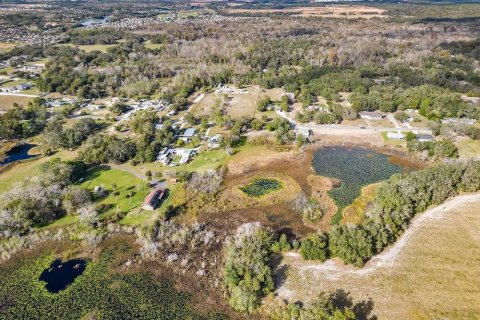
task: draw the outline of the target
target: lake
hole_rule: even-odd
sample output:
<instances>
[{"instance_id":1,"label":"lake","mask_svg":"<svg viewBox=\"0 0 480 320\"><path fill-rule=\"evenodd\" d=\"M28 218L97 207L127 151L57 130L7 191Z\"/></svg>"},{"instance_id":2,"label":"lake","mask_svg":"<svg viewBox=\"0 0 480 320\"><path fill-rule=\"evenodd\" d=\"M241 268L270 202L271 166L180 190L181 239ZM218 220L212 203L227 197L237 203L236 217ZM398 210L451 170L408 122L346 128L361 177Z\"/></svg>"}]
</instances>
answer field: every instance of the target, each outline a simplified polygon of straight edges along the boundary
<instances>
[{"instance_id":1,"label":"lake","mask_svg":"<svg viewBox=\"0 0 480 320\"><path fill-rule=\"evenodd\" d=\"M100 19L90 19L82 21L79 23L83 26L86 27L94 25L99 25L104 23L109 22L111 17L109 16L107 16Z\"/></svg>"},{"instance_id":2,"label":"lake","mask_svg":"<svg viewBox=\"0 0 480 320\"><path fill-rule=\"evenodd\" d=\"M314 152L312 163L313 168L318 175L335 178L341 181L341 186L333 189L329 191L329 195L334 199L339 209L342 209L350 204L361 194L361 187L387 179L392 175L404 171L403 167L397 164L390 162L388 155L379 153L373 150L356 147L351 148L350 147L324 147Z\"/></svg>"},{"instance_id":3,"label":"lake","mask_svg":"<svg viewBox=\"0 0 480 320\"><path fill-rule=\"evenodd\" d=\"M23 144L21 145L16 146L9 151L8 151L4 160L5 161L0 161L0 165L4 165L17 161L37 157L37 155L33 155L29 154L29 151L37 145L31 144Z\"/></svg>"},{"instance_id":4,"label":"lake","mask_svg":"<svg viewBox=\"0 0 480 320\"><path fill-rule=\"evenodd\" d=\"M62 290L63 290L69 285L74 282L74 280L84 272L86 265L86 261L81 259L73 259L62 263L61 260L57 259L51 264L49 268L45 269L40 276L39 280L46 282L45 286L48 291L52 293L57 293Z\"/></svg>"}]
</instances>

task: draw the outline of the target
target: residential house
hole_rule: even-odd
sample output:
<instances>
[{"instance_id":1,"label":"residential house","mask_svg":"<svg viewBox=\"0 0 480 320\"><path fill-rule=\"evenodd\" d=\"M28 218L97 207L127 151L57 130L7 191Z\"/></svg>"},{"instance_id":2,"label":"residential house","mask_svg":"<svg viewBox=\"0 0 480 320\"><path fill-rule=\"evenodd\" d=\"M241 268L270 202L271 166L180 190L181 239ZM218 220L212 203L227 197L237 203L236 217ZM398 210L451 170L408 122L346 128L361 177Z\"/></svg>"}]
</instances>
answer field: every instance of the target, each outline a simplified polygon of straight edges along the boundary
<instances>
[{"instance_id":1,"label":"residential house","mask_svg":"<svg viewBox=\"0 0 480 320\"><path fill-rule=\"evenodd\" d=\"M222 139L222 135L218 134L217 135L210 137L209 141L208 142L208 147L211 149L219 149L221 144Z\"/></svg>"},{"instance_id":2,"label":"residential house","mask_svg":"<svg viewBox=\"0 0 480 320\"><path fill-rule=\"evenodd\" d=\"M417 140L422 142L426 142L435 141L435 139L432 135L428 134L417 134Z\"/></svg>"},{"instance_id":3,"label":"residential house","mask_svg":"<svg viewBox=\"0 0 480 320\"><path fill-rule=\"evenodd\" d=\"M305 127L299 126L297 126L295 130L296 134L304 136L305 138L309 138L310 137L312 132L311 131L310 129Z\"/></svg>"},{"instance_id":4,"label":"residential house","mask_svg":"<svg viewBox=\"0 0 480 320\"><path fill-rule=\"evenodd\" d=\"M165 190L160 188L154 188L145 199L144 206L143 204L142 209L151 211L156 209L156 208L163 197L165 193Z\"/></svg>"},{"instance_id":5,"label":"residential house","mask_svg":"<svg viewBox=\"0 0 480 320\"><path fill-rule=\"evenodd\" d=\"M159 153L156 160L164 165L169 165L174 166L180 164L185 164L189 162L196 154L196 149L180 148L163 148Z\"/></svg>"},{"instance_id":6,"label":"residential house","mask_svg":"<svg viewBox=\"0 0 480 320\"><path fill-rule=\"evenodd\" d=\"M389 132L387 133L387 137L392 140L401 140L405 139L405 135L399 131L395 132Z\"/></svg>"},{"instance_id":7,"label":"residential house","mask_svg":"<svg viewBox=\"0 0 480 320\"><path fill-rule=\"evenodd\" d=\"M195 129L197 128L186 128L183 134L179 135L179 139L180 139L187 143L188 142L190 142L195 135L197 130Z\"/></svg>"}]
</instances>

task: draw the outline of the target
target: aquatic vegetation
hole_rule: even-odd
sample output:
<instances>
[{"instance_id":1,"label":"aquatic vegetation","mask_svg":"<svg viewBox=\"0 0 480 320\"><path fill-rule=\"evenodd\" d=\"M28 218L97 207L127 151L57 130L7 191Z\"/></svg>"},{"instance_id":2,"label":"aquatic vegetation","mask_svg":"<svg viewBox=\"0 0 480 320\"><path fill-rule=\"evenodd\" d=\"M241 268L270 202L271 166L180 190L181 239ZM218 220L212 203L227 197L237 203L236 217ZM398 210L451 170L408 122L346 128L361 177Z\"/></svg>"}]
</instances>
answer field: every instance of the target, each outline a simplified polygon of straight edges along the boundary
<instances>
[{"instance_id":1,"label":"aquatic vegetation","mask_svg":"<svg viewBox=\"0 0 480 320\"><path fill-rule=\"evenodd\" d=\"M277 190L281 189L282 185L279 181L274 179L259 178L254 180L241 189L246 195L253 197L259 197Z\"/></svg>"},{"instance_id":2,"label":"aquatic vegetation","mask_svg":"<svg viewBox=\"0 0 480 320\"><path fill-rule=\"evenodd\" d=\"M118 263L117 256L121 254L122 246L115 243L115 248L105 248L99 259L87 264L84 272L79 276L65 289L56 293L49 292L39 277L43 270L50 267L55 258L47 253L37 257L22 259L0 268L0 277L2 284L0 288L0 319L79 319L90 318L113 319L163 319L167 320L184 319L225 319L225 316L216 314L200 314L189 305L191 296L187 293L177 291L171 282L165 279L159 279L146 272L134 272L120 273L115 271L114 266Z\"/></svg>"},{"instance_id":3,"label":"aquatic vegetation","mask_svg":"<svg viewBox=\"0 0 480 320\"><path fill-rule=\"evenodd\" d=\"M367 185L387 179L392 175L403 171L403 167L391 163L388 156L374 151L361 148L333 147L325 147L315 151L312 163L316 173L320 175L335 178L341 180L341 186L333 189L329 191L329 195L334 199L340 211L355 200L360 194L362 186Z\"/></svg>"}]
</instances>

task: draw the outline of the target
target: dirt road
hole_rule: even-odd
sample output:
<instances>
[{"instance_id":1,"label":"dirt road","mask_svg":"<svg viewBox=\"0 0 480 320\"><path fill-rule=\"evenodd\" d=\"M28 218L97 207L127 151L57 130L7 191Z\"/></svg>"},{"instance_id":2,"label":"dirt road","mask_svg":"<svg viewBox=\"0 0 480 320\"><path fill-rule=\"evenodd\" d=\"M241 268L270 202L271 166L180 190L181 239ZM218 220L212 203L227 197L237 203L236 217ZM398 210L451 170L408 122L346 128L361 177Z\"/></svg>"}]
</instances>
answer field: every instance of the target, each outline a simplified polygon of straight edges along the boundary
<instances>
[{"instance_id":1,"label":"dirt road","mask_svg":"<svg viewBox=\"0 0 480 320\"><path fill-rule=\"evenodd\" d=\"M419 215L414 219L407 230L395 244L370 260L363 268L356 268L352 266L344 265L339 261L331 259L323 263L314 263L301 260L301 256L295 252L290 252L286 254L287 265L294 262L298 268L298 272L300 276L307 271L314 272L316 276L333 280L339 279L345 276L363 277L369 275L383 268L387 269L393 265L402 251L416 233L419 228L433 220L441 219L447 211L454 209L464 204L473 203L480 203L480 193L457 196L451 199L446 202ZM277 291L278 296L287 300L292 295L291 291L282 285Z\"/></svg>"}]
</instances>

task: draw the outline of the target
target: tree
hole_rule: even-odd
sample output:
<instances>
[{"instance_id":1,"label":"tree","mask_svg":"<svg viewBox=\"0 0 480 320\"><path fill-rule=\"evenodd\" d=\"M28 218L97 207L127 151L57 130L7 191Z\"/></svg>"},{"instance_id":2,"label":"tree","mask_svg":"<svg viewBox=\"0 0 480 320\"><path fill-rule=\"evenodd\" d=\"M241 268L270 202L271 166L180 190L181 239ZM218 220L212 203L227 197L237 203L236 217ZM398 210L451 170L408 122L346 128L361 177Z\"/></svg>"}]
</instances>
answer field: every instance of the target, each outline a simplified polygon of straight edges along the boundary
<instances>
[{"instance_id":1,"label":"tree","mask_svg":"<svg viewBox=\"0 0 480 320\"><path fill-rule=\"evenodd\" d=\"M406 131L405 137L406 141L412 141L416 140L416 134L412 133L414 132L409 131L407 133Z\"/></svg>"},{"instance_id":2,"label":"tree","mask_svg":"<svg viewBox=\"0 0 480 320\"><path fill-rule=\"evenodd\" d=\"M395 113L394 118L399 121L402 122L407 122L407 121L409 118L408 114L406 112L402 111L399 111Z\"/></svg>"},{"instance_id":3,"label":"tree","mask_svg":"<svg viewBox=\"0 0 480 320\"><path fill-rule=\"evenodd\" d=\"M98 221L98 214L96 210L95 206L92 202L81 207L77 210L77 214L79 218L80 223L91 226L96 224Z\"/></svg>"},{"instance_id":4,"label":"tree","mask_svg":"<svg viewBox=\"0 0 480 320\"><path fill-rule=\"evenodd\" d=\"M323 234L310 233L301 243L301 254L304 259L309 260L319 260L323 262L327 259L328 250L328 246L327 235Z\"/></svg>"},{"instance_id":5,"label":"tree","mask_svg":"<svg viewBox=\"0 0 480 320\"><path fill-rule=\"evenodd\" d=\"M251 312L258 306L260 298L264 295L270 293L273 289L273 282L272 271L269 265L271 258L271 253L272 233L267 229L261 226L257 221L256 223L248 223L239 227L232 241L228 244L226 252L226 260L224 270L224 280L229 298L229 304L236 310L242 312Z\"/></svg>"}]
</instances>

